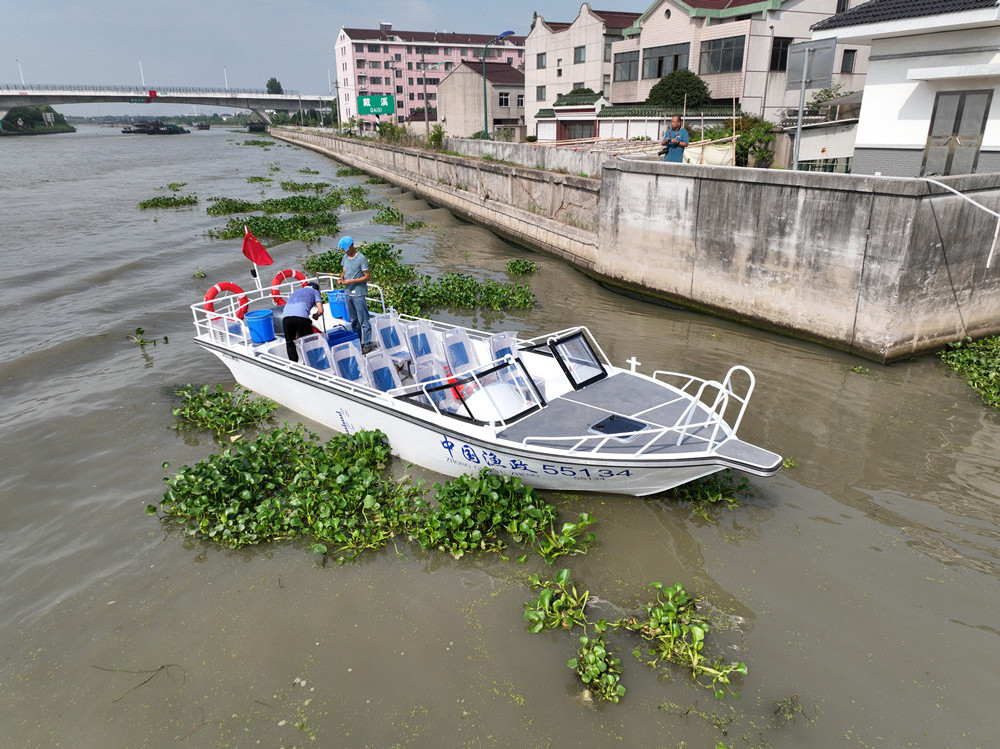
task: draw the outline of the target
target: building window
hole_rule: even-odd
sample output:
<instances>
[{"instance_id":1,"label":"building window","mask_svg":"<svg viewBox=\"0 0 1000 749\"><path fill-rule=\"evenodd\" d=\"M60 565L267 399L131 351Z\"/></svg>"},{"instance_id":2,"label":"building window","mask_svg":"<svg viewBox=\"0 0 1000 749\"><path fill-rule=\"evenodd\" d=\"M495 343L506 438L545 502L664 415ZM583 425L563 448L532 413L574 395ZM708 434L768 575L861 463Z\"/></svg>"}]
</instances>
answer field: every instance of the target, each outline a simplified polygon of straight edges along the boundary
<instances>
[{"instance_id":1,"label":"building window","mask_svg":"<svg viewBox=\"0 0 1000 749\"><path fill-rule=\"evenodd\" d=\"M962 91L943 91L936 94L920 175L934 175L969 174L975 173L991 106L993 89Z\"/></svg>"},{"instance_id":2,"label":"building window","mask_svg":"<svg viewBox=\"0 0 1000 749\"><path fill-rule=\"evenodd\" d=\"M701 75L742 71L742 67L745 44L745 36L736 36L719 39L709 40L702 43L699 71Z\"/></svg>"},{"instance_id":3,"label":"building window","mask_svg":"<svg viewBox=\"0 0 1000 749\"><path fill-rule=\"evenodd\" d=\"M524 93L519 93L516 97L516 108L524 108Z\"/></svg>"},{"instance_id":4,"label":"building window","mask_svg":"<svg viewBox=\"0 0 1000 749\"><path fill-rule=\"evenodd\" d=\"M639 64L639 53L637 49L636 51L614 54L614 81L625 81L638 80Z\"/></svg>"},{"instance_id":5,"label":"building window","mask_svg":"<svg viewBox=\"0 0 1000 749\"><path fill-rule=\"evenodd\" d=\"M542 69L546 68L546 53L538 53L536 56L536 69Z\"/></svg>"},{"instance_id":6,"label":"building window","mask_svg":"<svg viewBox=\"0 0 1000 749\"><path fill-rule=\"evenodd\" d=\"M849 6L849 0L837 0L836 13L841 13L847 10Z\"/></svg>"},{"instance_id":7,"label":"building window","mask_svg":"<svg viewBox=\"0 0 1000 749\"><path fill-rule=\"evenodd\" d=\"M399 53L395 53L394 56L394 60L398 62L401 61L401 54Z\"/></svg>"},{"instance_id":8,"label":"building window","mask_svg":"<svg viewBox=\"0 0 1000 749\"><path fill-rule=\"evenodd\" d=\"M362 87L367 85L367 76L361 75L360 74L357 78L357 82L359 87Z\"/></svg>"},{"instance_id":9,"label":"building window","mask_svg":"<svg viewBox=\"0 0 1000 749\"><path fill-rule=\"evenodd\" d=\"M559 69L557 69L557 77L562 77L562 74L563 72L561 68Z\"/></svg>"},{"instance_id":10,"label":"building window","mask_svg":"<svg viewBox=\"0 0 1000 749\"><path fill-rule=\"evenodd\" d=\"M365 45L363 44L356 44L354 45L356 53L357 52L362 53L365 51Z\"/></svg>"},{"instance_id":11,"label":"building window","mask_svg":"<svg viewBox=\"0 0 1000 749\"><path fill-rule=\"evenodd\" d=\"M508 108L510 105L510 97L509 92L499 92L499 100L498 105L499 107Z\"/></svg>"},{"instance_id":12,"label":"building window","mask_svg":"<svg viewBox=\"0 0 1000 749\"><path fill-rule=\"evenodd\" d=\"M408 94L408 98L410 101L414 101L415 97L415 93L411 92Z\"/></svg>"},{"instance_id":13,"label":"building window","mask_svg":"<svg viewBox=\"0 0 1000 749\"><path fill-rule=\"evenodd\" d=\"M451 55L452 51L453 50L449 47L444 47L443 50L443 54L446 55Z\"/></svg>"},{"instance_id":14,"label":"building window","mask_svg":"<svg viewBox=\"0 0 1000 749\"><path fill-rule=\"evenodd\" d=\"M444 65L444 70L449 71L453 69L453 63L451 62L446 62Z\"/></svg>"},{"instance_id":15,"label":"building window","mask_svg":"<svg viewBox=\"0 0 1000 749\"><path fill-rule=\"evenodd\" d=\"M363 59L357 59L356 62L356 68L360 69L364 69L366 66L366 61Z\"/></svg>"},{"instance_id":16,"label":"building window","mask_svg":"<svg viewBox=\"0 0 1000 749\"><path fill-rule=\"evenodd\" d=\"M398 69L394 69L394 74L395 78L401 78L402 76L402 71Z\"/></svg>"},{"instance_id":17,"label":"building window","mask_svg":"<svg viewBox=\"0 0 1000 749\"><path fill-rule=\"evenodd\" d=\"M382 66L381 61L377 60L373 60L369 62L369 67L375 69L380 69Z\"/></svg>"},{"instance_id":18,"label":"building window","mask_svg":"<svg viewBox=\"0 0 1000 749\"><path fill-rule=\"evenodd\" d=\"M382 50L382 51L384 54L388 54L389 52L389 46L387 45L383 45Z\"/></svg>"},{"instance_id":19,"label":"building window","mask_svg":"<svg viewBox=\"0 0 1000 749\"><path fill-rule=\"evenodd\" d=\"M571 90L577 90L582 89L586 86L584 82L574 82Z\"/></svg>"},{"instance_id":20,"label":"building window","mask_svg":"<svg viewBox=\"0 0 1000 749\"><path fill-rule=\"evenodd\" d=\"M584 63L586 59L586 46L579 46L574 48L574 64Z\"/></svg>"},{"instance_id":21,"label":"building window","mask_svg":"<svg viewBox=\"0 0 1000 749\"><path fill-rule=\"evenodd\" d=\"M610 97L611 77L608 73L603 76L603 83L602 92L605 97Z\"/></svg>"},{"instance_id":22,"label":"building window","mask_svg":"<svg viewBox=\"0 0 1000 749\"><path fill-rule=\"evenodd\" d=\"M788 63L788 53L789 47L793 42L793 38L785 37L774 37L772 46L769 70L775 72L786 71Z\"/></svg>"},{"instance_id":23,"label":"building window","mask_svg":"<svg viewBox=\"0 0 1000 749\"><path fill-rule=\"evenodd\" d=\"M612 45L615 40L611 37L605 37L604 42L604 62L612 62Z\"/></svg>"},{"instance_id":24,"label":"building window","mask_svg":"<svg viewBox=\"0 0 1000 749\"><path fill-rule=\"evenodd\" d=\"M369 80L370 85L381 85L382 83L382 78L380 77L371 77Z\"/></svg>"},{"instance_id":25,"label":"building window","mask_svg":"<svg viewBox=\"0 0 1000 749\"><path fill-rule=\"evenodd\" d=\"M396 88L396 93L398 94L402 94L403 92L403 87L397 85Z\"/></svg>"},{"instance_id":26,"label":"building window","mask_svg":"<svg viewBox=\"0 0 1000 749\"><path fill-rule=\"evenodd\" d=\"M377 53L381 51L381 45L375 44L368 44L368 53Z\"/></svg>"},{"instance_id":27,"label":"building window","mask_svg":"<svg viewBox=\"0 0 1000 749\"><path fill-rule=\"evenodd\" d=\"M416 54L435 55L439 54L439 48L435 46L416 46Z\"/></svg>"},{"instance_id":28,"label":"building window","mask_svg":"<svg viewBox=\"0 0 1000 749\"><path fill-rule=\"evenodd\" d=\"M412 70L414 69L413 62L407 62L407 70Z\"/></svg>"},{"instance_id":29,"label":"building window","mask_svg":"<svg viewBox=\"0 0 1000 749\"><path fill-rule=\"evenodd\" d=\"M642 78L647 79L659 79L678 69L687 69L689 65L689 43L683 43L649 48L643 50Z\"/></svg>"},{"instance_id":30,"label":"building window","mask_svg":"<svg viewBox=\"0 0 1000 749\"><path fill-rule=\"evenodd\" d=\"M507 64L509 65L513 65L513 57L507 57L506 60Z\"/></svg>"},{"instance_id":31,"label":"building window","mask_svg":"<svg viewBox=\"0 0 1000 749\"><path fill-rule=\"evenodd\" d=\"M408 78L408 84L409 86L413 86L414 84L414 80L411 76L411 78Z\"/></svg>"},{"instance_id":32,"label":"building window","mask_svg":"<svg viewBox=\"0 0 1000 749\"><path fill-rule=\"evenodd\" d=\"M544 102L546 98L546 86L536 86L536 101Z\"/></svg>"},{"instance_id":33,"label":"building window","mask_svg":"<svg viewBox=\"0 0 1000 749\"><path fill-rule=\"evenodd\" d=\"M840 72L843 74L853 74L855 68L856 56L857 50L851 49L845 49L843 53L841 69Z\"/></svg>"}]
</instances>

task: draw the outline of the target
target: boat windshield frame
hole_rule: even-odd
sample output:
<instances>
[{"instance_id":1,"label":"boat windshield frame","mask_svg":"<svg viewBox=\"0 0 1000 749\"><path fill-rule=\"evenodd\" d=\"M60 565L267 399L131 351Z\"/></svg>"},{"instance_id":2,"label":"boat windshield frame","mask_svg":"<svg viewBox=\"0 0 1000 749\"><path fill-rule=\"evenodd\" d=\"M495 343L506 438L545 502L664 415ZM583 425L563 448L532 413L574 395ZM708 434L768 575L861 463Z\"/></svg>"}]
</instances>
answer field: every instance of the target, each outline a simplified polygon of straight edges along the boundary
<instances>
[{"instance_id":1,"label":"boat windshield frame","mask_svg":"<svg viewBox=\"0 0 1000 749\"><path fill-rule=\"evenodd\" d=\"M591 342L590 337L585 329L581 329L556 339L550 339L546 343L556 361L574 390L580 390L608 376L608 371ZM582 344L584 353L588 355L589 361L582 361L585 367L597 370L592 376L577 378L581 362L570 359L569 345Z\"/></svg>"}]
</instances>

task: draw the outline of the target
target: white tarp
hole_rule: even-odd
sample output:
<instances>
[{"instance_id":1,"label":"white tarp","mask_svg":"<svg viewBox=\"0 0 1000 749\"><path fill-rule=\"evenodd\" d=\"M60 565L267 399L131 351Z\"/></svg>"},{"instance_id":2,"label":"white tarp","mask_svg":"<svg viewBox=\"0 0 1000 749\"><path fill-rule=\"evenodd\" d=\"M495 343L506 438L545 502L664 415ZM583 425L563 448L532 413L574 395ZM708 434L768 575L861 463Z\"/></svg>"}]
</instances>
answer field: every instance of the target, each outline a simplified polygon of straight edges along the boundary
<instances>
[{"instance_id":1,"label":"white tarp","mask_svg":"<svg viewBox=\"0 0 1000 749\"><path fill-rule=\"evenodd\" d=\"M727 143L711 144L686 147L684 154L684 163L729 166L735 166L735 143L731 141Z\"/></svg>"}]
</instances>

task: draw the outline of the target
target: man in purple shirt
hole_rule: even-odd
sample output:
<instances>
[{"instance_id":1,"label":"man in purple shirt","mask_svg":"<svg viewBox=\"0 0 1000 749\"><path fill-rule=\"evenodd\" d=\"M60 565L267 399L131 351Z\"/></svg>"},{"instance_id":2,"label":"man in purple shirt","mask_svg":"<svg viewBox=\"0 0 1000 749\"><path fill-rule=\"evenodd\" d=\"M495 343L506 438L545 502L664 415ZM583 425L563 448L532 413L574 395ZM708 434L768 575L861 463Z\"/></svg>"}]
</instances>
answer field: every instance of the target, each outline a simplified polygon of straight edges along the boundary
<instances>
[{"instance_id":1,"label":"man in purple shirt","mask_svg":"<svg viewBox=\"0 0 1000 749\"><path fill-rule=\"evenodd\" d=\"M292 292L283 310L282 325L288 359L294 362L299 361L294 340L313 333L312 320L310 316L310 311L315 304L318 310L314 318L320 318L323 314L322 299L318 284L310 281L307 285Z\"/></svg>"}]
</instances>

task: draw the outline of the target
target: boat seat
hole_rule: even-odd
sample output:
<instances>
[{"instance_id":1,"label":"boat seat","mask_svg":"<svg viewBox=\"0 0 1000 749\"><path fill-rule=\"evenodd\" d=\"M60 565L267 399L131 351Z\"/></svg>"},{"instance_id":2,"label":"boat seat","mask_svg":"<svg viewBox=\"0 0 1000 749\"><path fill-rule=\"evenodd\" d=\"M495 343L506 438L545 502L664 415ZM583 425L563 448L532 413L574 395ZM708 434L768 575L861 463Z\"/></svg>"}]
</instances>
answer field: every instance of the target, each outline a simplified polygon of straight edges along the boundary
<instances>
[{"instance_id":1,"label":"boat seat","mask_svg":"<svg viewBox=\"0 0 1000 749\"><path fill-rule=\"evenodd\" d=\"M456 376L478 368L480 364L467 332L459 327L445 332L443 338L445 357L452 374Z\"/></svg>"},{"instance_id":2,"label":"boat seat","mask_svg":"<svg viewBox=\"0 0 1000 749\"><path fill-rule=\"evenodd\" d=\"M413 379L418 385L422 385L439 383L443 384L447 382L447 376L441 363L432 357L426 357L415 362ZM459 405L450 388L431 392L427 394L432 402L439 410L452 413L458 410ZM423 402L428 405L433 405L424 398Z\"/></svg>"},{"instance_id":3,"label":"boat seat","mask_svg":"<svg viewBox=\"0 0 1000 749\"><path fill-rule=\"evenodd\" d=\"M335 374L346 380L369 386L370 381L367 362L353 342L345 342L334 347L331 351Z\"/></svg>"},{"instance_id":4,"label":"boat seat","mask_svg":"<svg viewBox=\"0 0 1000 749\"><path fill-rule=\"evenodd\" d=\"M405 331L406 343L413 363L427 359L443 360L439 338L436 332L426 323L422 321L416 321L406 325Z\"/></svg>"},{"instance_id":5,"label":"boat seat","mask_svg":"<svg viewBox=\"0 0 1000 749\"><path fill-rule=\"evenodd\" d=\"M295 343L300 363L319 370L329 370L332 365L331 354L325 334L312 334L298 338Z\"/></svg>"},{"instance_id":6,"label":"boat seat","mask_svg":"<svg viewBox=\"0 0 1000 749\"><path fill-rule=\"evenodd\" d=\"M374 350L366 358L367 366L372 385L377 389L384 392L400 387L401 381L397 369L391 356L383 350Z\"/></svg>"},{"instance_id":7,"label":"boat seat","mask_svg":"<svg viewBox=\"0 0 1000 749\"><path fill-rule=\"evenodd\" d=\"M372 316L372 323L375 333L375 338L379 348L389 355L399 370L413 360L406 342L406 334L395 312L376 314Z\"/></svg>"}]
</instances>

